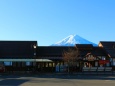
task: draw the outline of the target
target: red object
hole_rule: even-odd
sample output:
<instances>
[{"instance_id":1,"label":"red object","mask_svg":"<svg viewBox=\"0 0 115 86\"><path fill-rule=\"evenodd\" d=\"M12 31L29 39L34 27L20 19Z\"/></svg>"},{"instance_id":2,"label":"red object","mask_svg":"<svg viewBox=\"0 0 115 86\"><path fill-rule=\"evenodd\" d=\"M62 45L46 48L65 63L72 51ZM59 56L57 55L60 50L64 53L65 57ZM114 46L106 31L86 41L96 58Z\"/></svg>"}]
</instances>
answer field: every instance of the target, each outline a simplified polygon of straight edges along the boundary
<instances>
[{"instance_id":1,"label":"red object","mask_svg":"<svg viewBox=\"0 0 115 86\"><path fill-rule=\"evenodd\" d=\"M5 72L5 68L2 66L0 66L0 73L1 73Z\"/></svg>"},{"instance_id":2,"label":"red object","mask_svg":"<svg viewBox=\"0 0 115 86\"><path fill-rule=\"evenodd\" d=\"M99 64L104 64L109 63L109 60L99 60Z\"/></svg>"}]
</instances>

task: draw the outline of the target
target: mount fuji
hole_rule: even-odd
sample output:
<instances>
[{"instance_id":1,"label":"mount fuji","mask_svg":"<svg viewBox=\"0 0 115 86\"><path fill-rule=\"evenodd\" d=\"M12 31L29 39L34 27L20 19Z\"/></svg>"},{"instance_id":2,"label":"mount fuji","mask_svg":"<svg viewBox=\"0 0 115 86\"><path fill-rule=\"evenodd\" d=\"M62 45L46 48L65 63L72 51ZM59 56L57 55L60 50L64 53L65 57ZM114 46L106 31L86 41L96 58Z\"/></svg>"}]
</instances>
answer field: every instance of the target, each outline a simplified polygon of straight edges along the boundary
<instances>
[{"instance_id":1,"label":"mount fuji","mask_svg":"<svg viewBox=\"0 0 115 86\"><path fill-rule=\"evenodd\" d=\"M75 44L93 44L91 45L96 46L98 45L85 39L77 35L71 35L67 37L58 42L51 45L52 46L75 46Z\"/></svg>"}]
</instances>

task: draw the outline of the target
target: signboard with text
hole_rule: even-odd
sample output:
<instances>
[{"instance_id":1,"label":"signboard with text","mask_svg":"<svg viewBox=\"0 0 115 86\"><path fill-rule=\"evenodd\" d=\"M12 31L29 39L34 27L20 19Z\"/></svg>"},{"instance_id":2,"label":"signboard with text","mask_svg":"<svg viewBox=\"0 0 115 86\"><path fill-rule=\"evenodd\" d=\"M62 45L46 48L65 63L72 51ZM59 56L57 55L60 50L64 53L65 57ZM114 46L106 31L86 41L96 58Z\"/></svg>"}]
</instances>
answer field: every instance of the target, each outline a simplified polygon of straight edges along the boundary
<instances>
[{"instance_id":1,"label":"signboard with text","mask_svg":"<svg viewBox=\"0 0 115 86\"><path fill-rule=\"evenodd\" d=\"M99 60L99 64L105 64L109 63L109 60Z\"/></svg>"}]
</instances>

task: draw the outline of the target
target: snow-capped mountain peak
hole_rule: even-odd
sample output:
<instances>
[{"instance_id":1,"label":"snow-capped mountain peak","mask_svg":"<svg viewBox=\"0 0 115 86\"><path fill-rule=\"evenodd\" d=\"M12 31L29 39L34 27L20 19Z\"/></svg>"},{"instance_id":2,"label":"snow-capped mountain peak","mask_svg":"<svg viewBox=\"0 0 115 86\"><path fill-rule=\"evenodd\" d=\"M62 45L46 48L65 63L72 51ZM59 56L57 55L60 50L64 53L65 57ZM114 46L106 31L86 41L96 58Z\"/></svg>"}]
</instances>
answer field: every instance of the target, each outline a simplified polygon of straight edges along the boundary
<instances>
[{"instance_id":1,"label":"snow-capped mountain peak","mask_svg":"<svg viewBox=\"0 0 115 86\"><path fill-rule=\"evenodd\" d=\"M71 35L67 37L58 42L55 42L57 43L50 45L53 46L75 46L75 44L93 44L94 46L98 46L96 44L85 39L77 35Z\"/></svg>"}]
</instances>

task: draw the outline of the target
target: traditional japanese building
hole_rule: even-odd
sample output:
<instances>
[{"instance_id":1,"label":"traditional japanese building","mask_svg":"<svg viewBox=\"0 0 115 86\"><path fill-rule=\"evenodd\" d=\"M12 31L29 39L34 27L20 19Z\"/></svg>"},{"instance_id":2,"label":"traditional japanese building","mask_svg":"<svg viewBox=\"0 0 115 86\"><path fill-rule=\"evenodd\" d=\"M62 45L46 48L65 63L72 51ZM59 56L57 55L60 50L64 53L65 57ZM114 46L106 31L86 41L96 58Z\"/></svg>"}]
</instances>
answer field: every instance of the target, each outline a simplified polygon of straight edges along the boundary
<instances>
[{"instance_id":1,"label":"traditional japanese building","mask_svg":"<svg viewBox=\"0 0 115 86\"><path fill-rule=\"evenodd\" d=\"M94 46L91 44L77 44L74 46L39 46L37 43L37 41L0 41L0 71L3 72L24 72L28 72L26 71L33 72L66 72L65 68L67 67L67 66L63 59L63 55L62 54L69 49L78 49L80 53L78 61L76 63L75 67L74 72L95 71L114 71L115 69L115 42L107 41L100 41L98 46Z\"/></svg>"},{"instance_id":2,"label":"traditional japanese building","mask_svg":"<svg viewBox=\"0 0 115 86\"><path fill-rule=\"evenodd\" d=\"M1 71L11 71L9 72L14 71L26 71L31 69L35 67L32 66L34 66L34 62L36 57L36 53L37 41L0 41L0 67ZM3 69L5 70L2 70Z\"/></svg>"}]
</instances>

